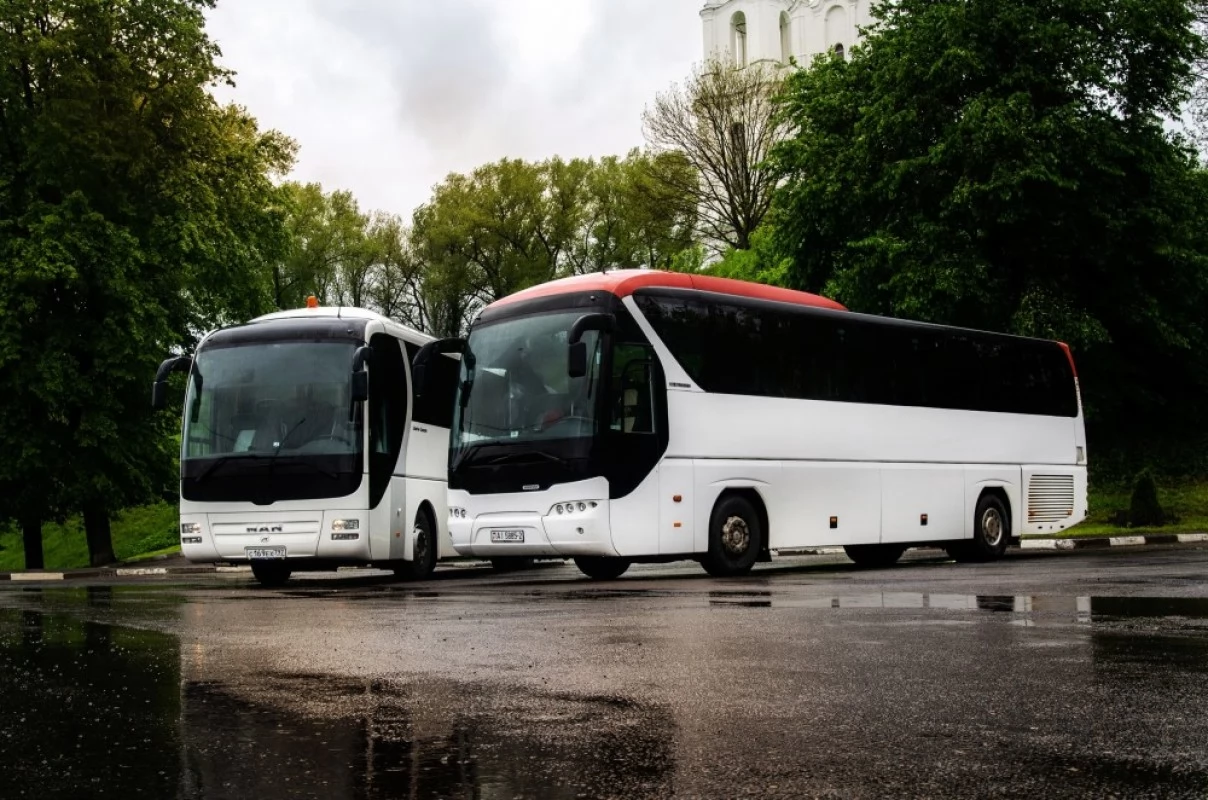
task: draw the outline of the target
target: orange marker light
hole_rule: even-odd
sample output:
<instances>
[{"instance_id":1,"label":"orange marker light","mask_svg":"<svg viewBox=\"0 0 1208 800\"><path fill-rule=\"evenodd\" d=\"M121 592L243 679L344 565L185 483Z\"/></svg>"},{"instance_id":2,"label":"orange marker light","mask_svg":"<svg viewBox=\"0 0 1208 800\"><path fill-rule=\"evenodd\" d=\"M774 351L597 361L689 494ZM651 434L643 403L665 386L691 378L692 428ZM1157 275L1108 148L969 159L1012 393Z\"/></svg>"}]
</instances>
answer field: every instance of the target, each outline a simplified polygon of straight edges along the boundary
<instances>
[{"instance_id":1,"label":"orange marker light","mask_svg":"<svg viewBox=\"0 0 1208 800\"><path fill-rule=\"evenodd\" d=\"M315 309L319 307L319 304L317 299L313 294L307 298L307 308L311 309Z\"/></svg>"}]
</instances>

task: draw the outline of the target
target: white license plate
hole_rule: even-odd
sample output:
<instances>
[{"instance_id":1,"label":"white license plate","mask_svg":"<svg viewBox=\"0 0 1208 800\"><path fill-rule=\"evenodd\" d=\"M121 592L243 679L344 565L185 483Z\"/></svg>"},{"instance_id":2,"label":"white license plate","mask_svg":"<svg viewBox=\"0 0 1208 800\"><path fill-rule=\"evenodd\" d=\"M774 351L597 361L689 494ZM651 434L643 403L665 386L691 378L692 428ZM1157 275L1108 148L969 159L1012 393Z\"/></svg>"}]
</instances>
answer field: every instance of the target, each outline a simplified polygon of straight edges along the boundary
<instances>
[{"instance_id":1,"label":"white license plate","mask_svg":"<svg viewBox=\"0 0 1208 800\"><path fill-rule=\"evenodd\" d=\"M278 560L286 558L286 547L281 546L278 547L245 548L245 552L247 560Z\"/></svg>"},{"instance_id":2,"label":"white license plate","mask_svg":"<svg viewBox=\"0 0 1208 800\"><path fill-rule=\"evenodd\" d=\"M525 539L523 530L491 530L490 535L492 543L523 543Z\"/></svg>"}]
</instances>

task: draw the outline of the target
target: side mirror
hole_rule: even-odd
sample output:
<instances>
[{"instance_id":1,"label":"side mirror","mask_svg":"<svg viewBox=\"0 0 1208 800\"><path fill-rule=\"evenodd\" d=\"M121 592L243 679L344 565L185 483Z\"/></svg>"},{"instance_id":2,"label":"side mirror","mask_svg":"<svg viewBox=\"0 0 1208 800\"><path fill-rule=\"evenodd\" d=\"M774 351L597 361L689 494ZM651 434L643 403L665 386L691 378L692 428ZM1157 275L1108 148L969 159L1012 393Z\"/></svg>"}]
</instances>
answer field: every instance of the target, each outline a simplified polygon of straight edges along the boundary
<instances>
[{"instance_id":1,"label":"side mirror","mask_svg":"<svg viewBox=\"0 0 1208 800\"><path fill-rule=\"evenodd\" d=\"M170 375L175 372L189 372L192 367L193 359L187 356L181 356L165 360L158 368L152 391L152 409L161 410L166 407L167 402L166 393L166 383Z\"/></svg>"},{"instance_id":2,"label":"side mirror","mask_svg":"<svg viewBox=\"0 0 1208 800\"><path fill-rule=\"evenodd\" d=\"M568 357L568 376L571 378L580 378L586 376L588 371L588 355L586 343L578 340L569 346Z\"/></svg>"},{"instance_id":3,"label":"side mirror","mask_svg":"<svg viewBox=\"0 0 1208 800\"><path fill-rule=\"evenodd\" d=\"M352 373L351 380L351 398L354 403L367 401L369 397L369 390L368 373L364 370Z\"/></svg>"},{"instance_id":4,"label":"side mirror","mask_svg":"<svg viewBox=\"0 0 1208 800\"><path fill-rule=\"evenodd\" d=\"M157 381L153 383L152 392L152 408L157 411L165 408L167 404L166 395L166 383Z\"/></svg>"},{"instance_id":5,"label":"side mirror","mask_svg":"<svg viewBox=\"0 0 1208 800\"><path fill-rule=\"evenodd\" d=\"M581 341L583 335L588 331L594 330L602 333L611 332L615 325L615 317L610 314L597 313L581 316L573 325L569 334L568 359L568 376L572 378L580 378L586 376L588 369L588 356L586 344Z\"/></svg>"},{"instance_id":6,"label":"side mirror","mask_svg":"<svg viewBox=\"0 0 1208 800\"><path fill-rule=\"evenodd\" d=\"M351 398L353 403L366 401L369 397L369 387L368 374L365 370L366 366L372 363L373 351L370 346L362 346L355 353L352 366L351 385Z\"/></svg>"},{"instance_id":7,"label":"side mirror","mask_svg":"<svg viewBox=\"0 0 1208 800\"><path fill-rule=\"evenodd\" d=\"M466 340L461 338L449 338L430 342L422 347L416 354L412 362L411 370L413 393L417 398L422 396L426 393L427 369L428 364L436 357L442 355L459 354L472 365L472 356L468 353Z\"/></svg>"}]
</instances>

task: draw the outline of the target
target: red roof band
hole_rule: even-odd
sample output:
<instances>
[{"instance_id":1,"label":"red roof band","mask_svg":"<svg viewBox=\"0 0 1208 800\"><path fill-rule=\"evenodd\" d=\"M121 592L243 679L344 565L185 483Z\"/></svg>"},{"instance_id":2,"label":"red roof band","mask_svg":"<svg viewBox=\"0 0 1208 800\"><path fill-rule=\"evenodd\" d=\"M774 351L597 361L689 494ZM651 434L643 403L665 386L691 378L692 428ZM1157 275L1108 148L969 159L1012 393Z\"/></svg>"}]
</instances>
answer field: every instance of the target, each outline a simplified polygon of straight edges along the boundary
<instances>
[{"instance_id":1,"label":"red roof band","mask_svg":"<svg viewBox=\"0 0 1208 800\"><path fill-rule=\"evenodd\" d=\"M526 289L497 301L489 307L494 308L518 302L562 294L597 291L608 292L622 298L629 296L639 289L653 287L697 290L742 297L837 310L847 310L843 305L819 295L739 280L700 275L652 270L618 270L570 277L557 280Z\"/></svg>"}]
</instances>

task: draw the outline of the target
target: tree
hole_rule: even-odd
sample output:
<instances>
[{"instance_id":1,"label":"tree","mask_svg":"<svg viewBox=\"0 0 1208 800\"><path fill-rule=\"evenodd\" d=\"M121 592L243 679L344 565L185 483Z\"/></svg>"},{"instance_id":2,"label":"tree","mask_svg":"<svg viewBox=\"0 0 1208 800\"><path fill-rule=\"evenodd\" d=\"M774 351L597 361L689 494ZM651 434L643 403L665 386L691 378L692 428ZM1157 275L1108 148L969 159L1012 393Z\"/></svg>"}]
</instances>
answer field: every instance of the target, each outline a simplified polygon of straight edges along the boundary
<instances>
[{"instance_id":1,"label":"tree","mask_svg":"<svg viewBox=\"0 0 1208 800\"><path fill-rule=\"evenodd\" d=\"M777 113L775 99L783 84L783 74L777 66L760 64L740 68L718 61L705 62L685 83L659 95L642 117L648 146L657 154L678 154L692 169L686 170L673 161L659 162L654 174L669 193L691 197L699 214L697 234L716 249L730 247L745 250L769 208L778 178L767 162L772 147L790 132Z\"/></svg>"},{"instance_id":2,"label":"tree","mask_svg":"<svg viewBox=\"0 0 1208 800\"><path fill-rule=\"evenodd\" d=\"M148 500L172 473L174 420L150 412L146 388L160 359L172 349L185 347L207 328L269 307L269 264L284 241L279 193L270 179L292 163L293 144L276 133L262 133L242 109L218 106L207 88L231 76L216 64L217 49L204 32L204 14L211 0L138 0L106 4L58 0L25 0L0 5L0 264L0 437L7 449L0 467L0 486L21 488L30 529L51 514L76 509L83 514L92 563L113 561L108 518L121 505Z\"/></svg>"},{"instance_id":3,"label":"tree","mask_svg":"<svg viewBox=\"0 0 1208 800\"><path fill-rule=\"evenodd\" d=\"M1186 144L1163 126L1187 99L1194 63L1206 54L1187 1L1167 0L1140 4L1103 0L903 0L878 6L877 23L849 61L832 57L790 77L783 108L793 133L773 154L786 179L773 216L782 250L793 258L793 285L833 295L856 310L1069 340L1079 351L1079 365L1092 436L1102 444L1169 434L1185 424L1204 432L1190 399L1204 390L1208 267L1205 233L1208 181Z\"/></svg>"},{"instance_id":4,"label":"tree","mask_svg":"<svg viewBox=\"0 0 1208 800\"><path fill-rule=\"evenodd\" d=\"M526 162L509 159L480 167L468 175L451 175L436 188L430 201L414 213L409 250L412 260L408 272L415 318L424 328L450 336L462 331L479 307L528 287L558 277L613 269L668 265L690 245L694 206L689 197L655 180L655 170L668 173L689 171L682 158L672 154L652 156L636 150L623 159Z\"/></svg>"}]
</instances>

